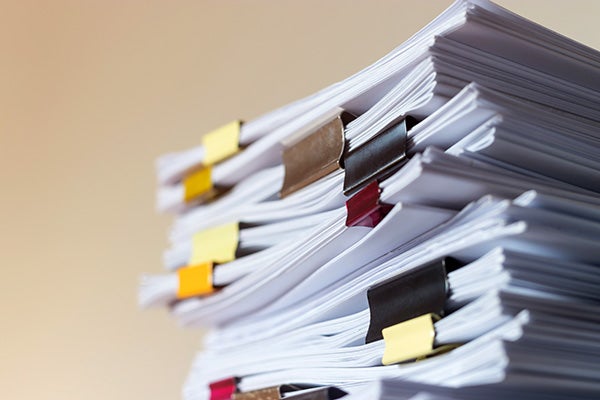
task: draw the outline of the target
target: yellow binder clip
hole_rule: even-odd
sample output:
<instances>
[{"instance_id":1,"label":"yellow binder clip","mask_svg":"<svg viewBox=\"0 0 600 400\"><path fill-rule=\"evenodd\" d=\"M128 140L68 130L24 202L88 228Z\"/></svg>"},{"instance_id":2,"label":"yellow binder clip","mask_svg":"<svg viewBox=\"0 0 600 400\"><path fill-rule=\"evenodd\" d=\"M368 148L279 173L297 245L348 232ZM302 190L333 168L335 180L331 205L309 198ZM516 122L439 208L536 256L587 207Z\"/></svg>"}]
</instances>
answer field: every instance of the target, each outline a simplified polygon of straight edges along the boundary
<instances>
[{"instance_id":1,"label":"yellow binder clip","mask_svg":"<svg viewBox=\"0 0 600 400\"><path fill-rule=\"evenodd\" d=\"M192 265L209 262L224 263L235 260L239 239L239 223L232 223L201 231L195 234L192 239L192 253L189 262Z\"/></svg>"},{"instance_id":2,"label":"yellow binder clip","mask_svg":"<svg viewBox=\"0 0 600 400\"><path fill-rule=\"evenodd\" d=\"M184 193L184 201L189 202L198 198L211 192L213 188L212 177L211 179L212 171L212 167L206 167L204 168L192 173L184 178L183 183L185 192Z\"/></svg>"},{"instance_id":3,"label":"yellow binder clip","mask_svg":"<svg viewBox=\"0 0 600 400\"><path fill-rule=\"evenodd\" d=\"M203 136L202 141L204 149L204 157L203 164L206 166L211 166L237 153L239 149L240 136L242 121L238 120L235 120Z\"/></svg>"},{"instance_id":4,"label":"yellow binder clip","mask_svg":"<svg viewBox=\"0 0 600 400\"><path fill-rule=\"evenodd\" d=\"M403 322L381 330L385 343L385 348L382 360L383 365L389 365L401 362L426 356L434 352L434 343L435 335L434 322L440 319L437 315L430 313Z\"/></svg>"},{"instance_id":5,"label":"yellow binder clip","mask_svg":"<svg viewBox=\"0 0 600 400\"><path fill-rule=\"evenodd\" d=\"M236 120L203 136L202 142L204 149L204 158L202 163L204 167L188 175L183 179L184 193L184 199L186 203L202 198L209 198L219 193L215 188L212 179L212 166L217 163L237 153L240 148L239 144L242 121Z\"/></svg>"}]
</instances>

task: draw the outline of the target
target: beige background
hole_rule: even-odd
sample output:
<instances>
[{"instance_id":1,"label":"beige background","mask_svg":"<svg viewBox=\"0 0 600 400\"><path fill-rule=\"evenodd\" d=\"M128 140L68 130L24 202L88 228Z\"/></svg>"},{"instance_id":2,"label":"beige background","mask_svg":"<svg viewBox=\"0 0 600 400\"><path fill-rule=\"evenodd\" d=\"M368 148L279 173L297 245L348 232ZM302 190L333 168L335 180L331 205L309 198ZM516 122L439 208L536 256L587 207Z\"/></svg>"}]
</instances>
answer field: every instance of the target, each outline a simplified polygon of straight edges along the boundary
<instances>
[{"instance_id":1,"label":"beige background","mask_svg":"<svg viewBox=\"0 0 600 400\"><path fill-rule=\"evenodd\" d=\"M8 399L176 399L199 340L200 332L181 331L162 310L141 312L136 307L136 286L139 273L161 271L160 256L169 219L154 214L154 159L159 153L195 146L203 132L239 116L247 119L321 88L360 69L395 47L445 8L447 1L309 1L295 2L239 1L70 1L2 2L0 9L0 211L2 274L0 286L0 397ZM546 1L502 0L503 5L594 47L600 47L598 24L600 1Z\"/></svg>"}]
</instances>

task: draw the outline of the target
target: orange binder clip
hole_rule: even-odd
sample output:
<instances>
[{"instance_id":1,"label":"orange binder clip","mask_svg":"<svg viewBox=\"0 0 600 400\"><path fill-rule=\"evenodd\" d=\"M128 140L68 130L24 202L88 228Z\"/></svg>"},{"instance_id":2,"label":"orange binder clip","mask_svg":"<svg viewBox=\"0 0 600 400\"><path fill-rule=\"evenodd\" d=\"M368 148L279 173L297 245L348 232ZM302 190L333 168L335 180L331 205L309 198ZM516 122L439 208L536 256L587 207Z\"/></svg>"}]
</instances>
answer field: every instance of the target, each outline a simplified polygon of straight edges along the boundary
<instances>
[{"instance_id":1,"label":"orange binder clip","mask_svg":"<svg viewBox=\"0 0 600 400\"><path fill-rule=\"evenodd\" d=\"M213 279L213 262L207 262L200 264L187 266L180 269L178 271L179 284L177 292L177 298L182 299L210 294L214 292Z\"/></svg>"}]
</instances>

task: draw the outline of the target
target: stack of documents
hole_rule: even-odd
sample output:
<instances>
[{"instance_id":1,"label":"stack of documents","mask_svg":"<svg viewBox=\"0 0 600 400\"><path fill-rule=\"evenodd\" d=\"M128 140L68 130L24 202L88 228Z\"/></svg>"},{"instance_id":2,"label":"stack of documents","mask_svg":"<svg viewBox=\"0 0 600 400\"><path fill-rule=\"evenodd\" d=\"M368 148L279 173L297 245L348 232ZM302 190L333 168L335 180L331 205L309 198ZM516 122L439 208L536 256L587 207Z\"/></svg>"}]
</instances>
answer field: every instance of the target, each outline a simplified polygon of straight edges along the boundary
<instances>
[{"instance_id":1,"label":"stack of documents","mask_svg":"<svg viewBox=\"0 0 600 400\"><path fill-rule=\"evenodd\" d=\"M200 146L158 159L158 209L176 215L163 260L167 273L142 277L139 293L140 306L167 306L174 318L184 326L210 328L184 386L185 399L430 399L521 398L526 399L600 398L600 53L520 17L486 0L458 0L409 40L364 70L315 94L248 122L236 120L204 136Z\"/></svg>"}]
</instances>

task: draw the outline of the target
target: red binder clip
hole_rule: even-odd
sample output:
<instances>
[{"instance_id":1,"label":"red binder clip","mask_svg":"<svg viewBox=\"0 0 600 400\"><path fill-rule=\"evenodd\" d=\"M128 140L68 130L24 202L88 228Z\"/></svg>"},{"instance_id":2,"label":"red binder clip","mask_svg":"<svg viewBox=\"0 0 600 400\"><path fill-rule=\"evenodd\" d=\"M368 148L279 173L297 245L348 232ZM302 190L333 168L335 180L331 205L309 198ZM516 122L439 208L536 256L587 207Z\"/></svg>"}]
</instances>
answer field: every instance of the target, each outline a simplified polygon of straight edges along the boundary
<instances>
[{"instance_id":1,"label":"red binder clip","mask_svg":"<svg viewBox=\"0 0 600 400\"><path fill-rule=\"evenodd\" d=\"M347 214L346 223L346 227L356 226L375 227L389 212L394 207L392 205L380 202L380 198L381 190L377 181L374 181L366 186L352 197L346 201Z\"/></svg>"},{"instance_id":2,"label":"red binder clip","mask_svg":"<svg viewBox=\"0 0 600 400\"><path fill-rule=\"evenodd\" d=\"M218 381L209 384L210 390L210 400L230 400L237 389L237 378L233 377L232 378L228 378Z\"/></svg>"}]
</instances>

